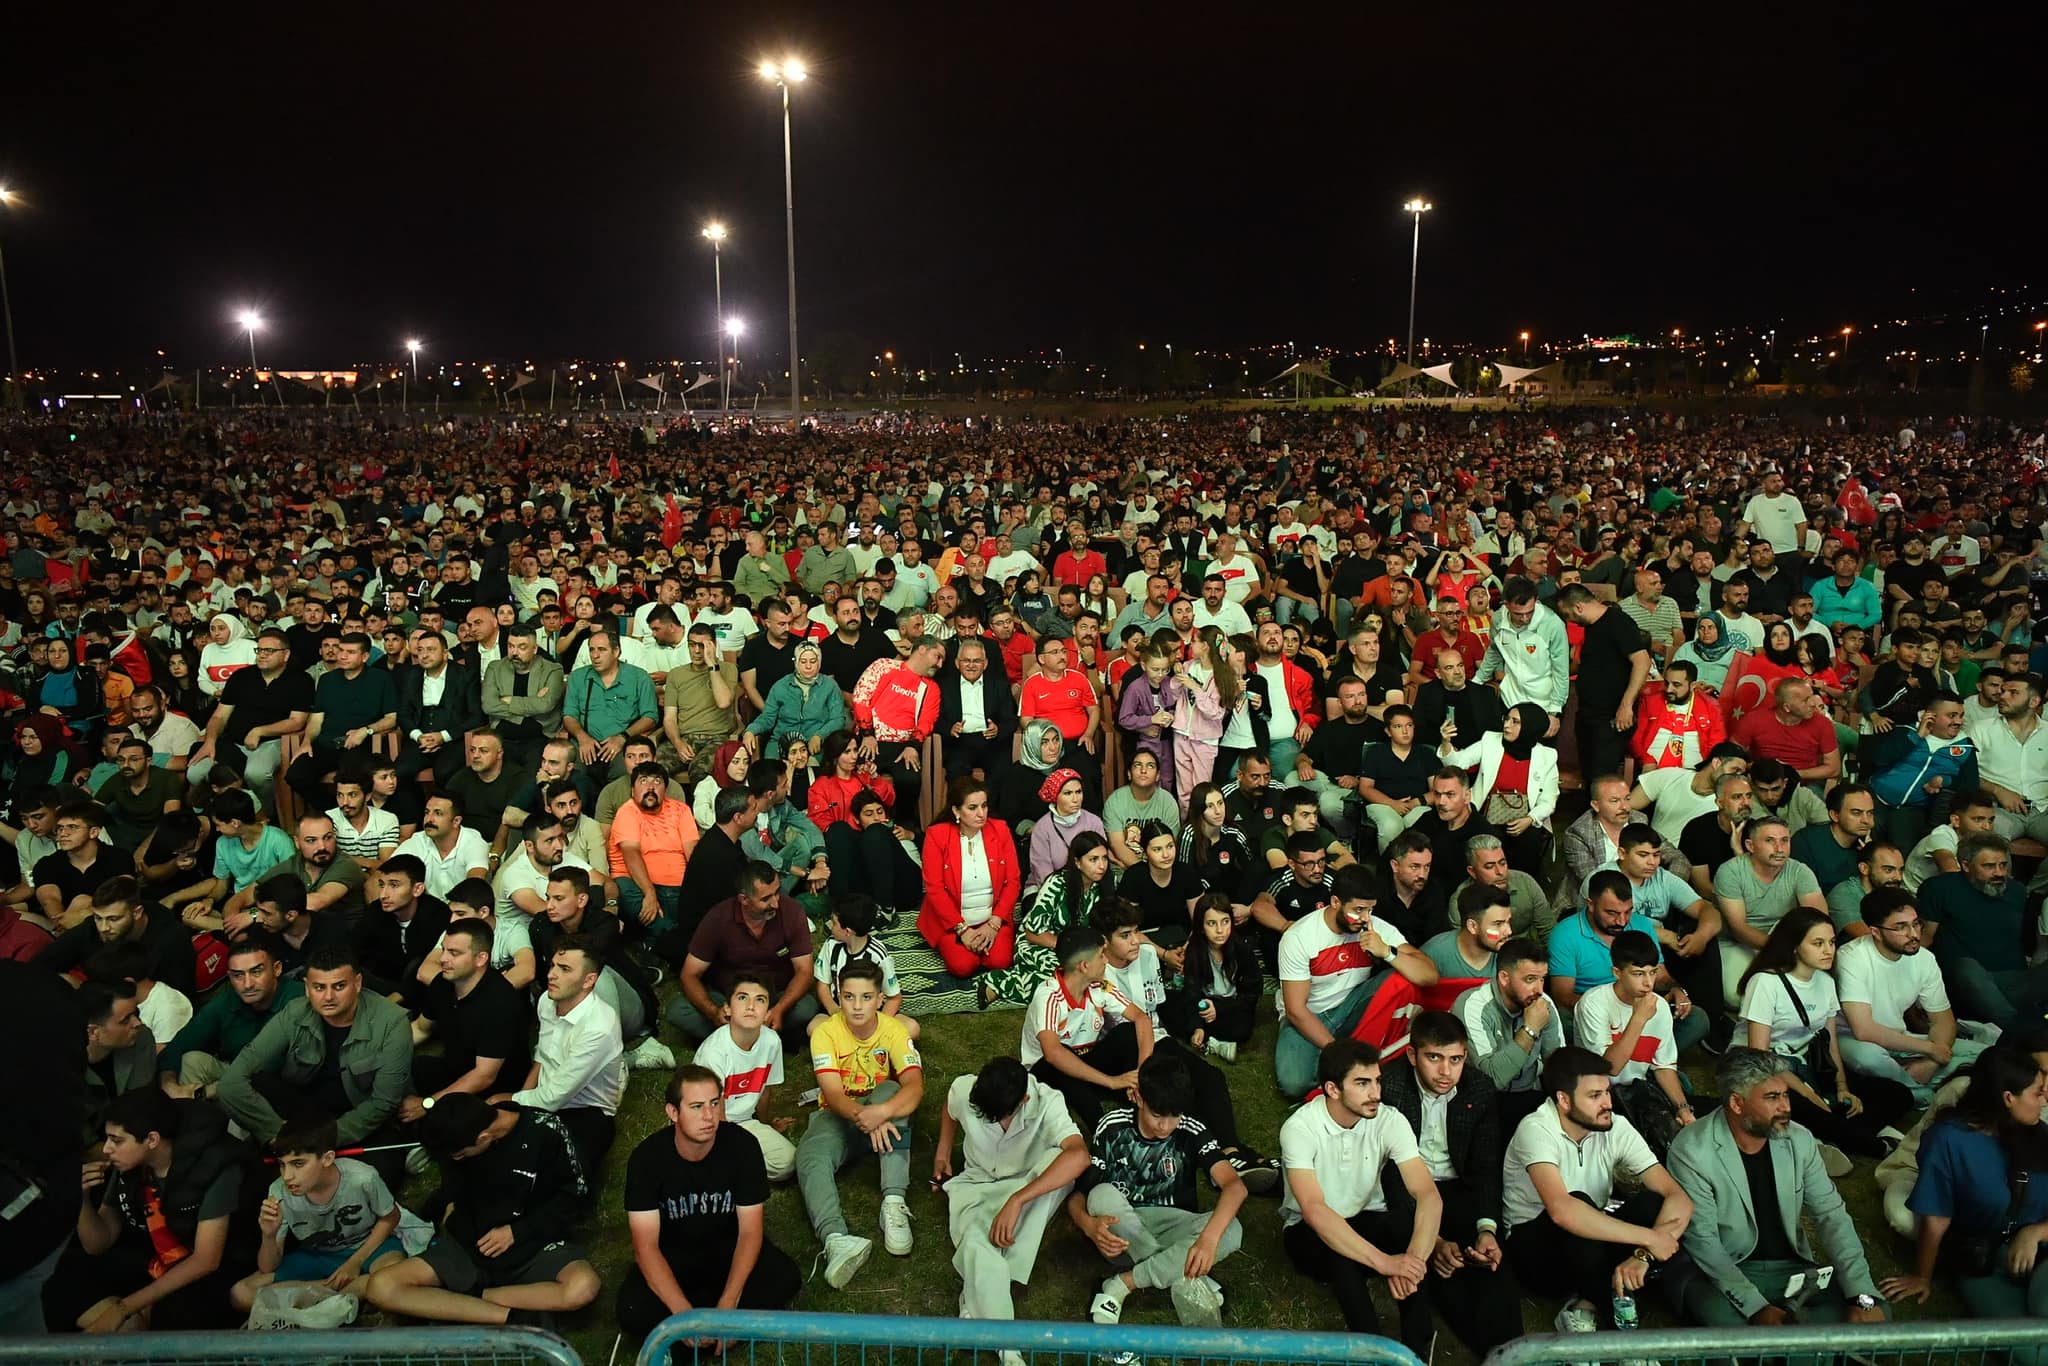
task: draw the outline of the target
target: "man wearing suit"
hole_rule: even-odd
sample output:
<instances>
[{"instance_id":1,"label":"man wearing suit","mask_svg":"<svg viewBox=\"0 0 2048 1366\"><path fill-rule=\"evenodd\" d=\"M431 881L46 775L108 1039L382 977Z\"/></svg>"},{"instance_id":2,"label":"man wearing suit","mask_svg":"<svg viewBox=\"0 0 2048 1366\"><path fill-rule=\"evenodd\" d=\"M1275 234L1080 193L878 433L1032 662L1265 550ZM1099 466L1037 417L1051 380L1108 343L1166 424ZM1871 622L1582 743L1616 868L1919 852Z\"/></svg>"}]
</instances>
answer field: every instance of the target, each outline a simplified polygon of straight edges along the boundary
<instances>
[{"instance_id":1,"label":"man wearing suit","mask_svg":"<svg viewBox=\"0 0 2048 1366\"><path fill-rule=\"evenodd\" d=\"M516 772L527 774L536 768L545 740L561 732L565 687L562 665L553 660L540 657L533 626L525 621L503 629L503 657L488 664L482 672L481 708L504 742L508 764Z\"/></svg>"},{"instance_id":2,"label":"man wearing suit","mask_svg":"<svg viewBox=\"0 0 2048 1366\"><path fill-rule=\"evenodd\" d=\"M1013 739L1018 723L1017 704L1000 672L990 678L988 645L981 637L960 639L953 668L940 676L940 708L937 730L942 739L946 773L949 780L979 767L992 788L1010 764Z\"/></svg>"},{"instance_id":3,"label":"man wearing suit","mask_svg":"<svg viewBox=\"0 0 2048 1366\"><path fill-rule=\"evenodd\" d=\"M1480 1069L1466 1067L1470 1047L1464 1025L1450 1012L1434 1011L1416 1016L1409 1035L1409 1061L1383 1068L1383 1103L1401 1114L1415 1132L1420 1153L1443 1201L1428 1285L1440 1314L1461 1340L1476 1356L1523 1334L1519 1290L1504 1264L1499 1232L1502 1192L1502 1152L1495 1086ZM1411 1202L1399 1182L1383 1182L1391 1213Z\"/></svg>"},{"instance_id":4,"label":"man wearing suit","mask_svg":"<svg viewBox=\"0 0 2048 1366\"><path fill-rule=\"evenodd\" d=\"M401 744L396 764L402 779L409 780L431 764L437 784L444 787L465 762L464 736L484 722L479 705L479 680L475 671L450 659L445 640L435 633L415 629L409 642L414 666L399 672L397 715Z\"/></svg>"},{"instance_id":5,"label":"man wearing suit","mask_svg":"<svg viewBox=\"0 0 2048 1366\"><path fill-rule=\"evenodd\" d=\"M1823 1166L1818 1139L1790 1117L1788 1060L1778 1054L1732 1046L1720 1060L1717 1079L1723 1099L1720 1110L1681 1130L1668 1151L1668 1170L1696 1207L1682 1243L1694 1266L1672 1293L1690 1320L1704 1325L1781 1324L1797 1320L1883 1322L1885 1301L1873 1278L1851 1218ZM1819 1264L1801 1226L1802 1214L1811 1216L1834 1278L1824 1290L1810 1285ZM1775 1194L1770 1210L1760 1213L1756 1193L1767 1188ZM1807 1282L1803 1292L1789 1288L1795 1275Z\"/></svg>"}]
</instances>

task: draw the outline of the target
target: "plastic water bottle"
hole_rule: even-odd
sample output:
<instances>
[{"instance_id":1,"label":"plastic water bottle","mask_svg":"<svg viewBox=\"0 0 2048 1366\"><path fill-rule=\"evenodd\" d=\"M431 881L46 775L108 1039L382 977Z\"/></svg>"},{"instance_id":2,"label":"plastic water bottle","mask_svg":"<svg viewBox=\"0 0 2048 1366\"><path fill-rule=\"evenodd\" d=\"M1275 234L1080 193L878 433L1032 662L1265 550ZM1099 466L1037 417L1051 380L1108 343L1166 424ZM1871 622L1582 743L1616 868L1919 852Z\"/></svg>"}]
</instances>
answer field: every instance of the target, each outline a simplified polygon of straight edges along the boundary
<instances>
[{"instance_id":1,"label":"plastic water bottle","mask_svg":"<svg viewBox=\"0 0 2048 1366\"><path fill-rule=\"evenodd\" d=\"M1611 1306L1615 1329L1619 1331L1632 1331L1640 1327L1636 1303L1632 1295L1621 1294L1613 1297Z\"/></svg>"},{"instance_id":2,"label":"plastic water bottle","mask_svg":"<svg viewBox=\"0 0 2048 1366\"><path fill-rule=\"evenodd\" d=\"M1196 1008L1198 1015L1205 1014L1210 1010L1212 1004L1209 998L1200 998L1196 1004Z\"/></svg>"}]
</instances>

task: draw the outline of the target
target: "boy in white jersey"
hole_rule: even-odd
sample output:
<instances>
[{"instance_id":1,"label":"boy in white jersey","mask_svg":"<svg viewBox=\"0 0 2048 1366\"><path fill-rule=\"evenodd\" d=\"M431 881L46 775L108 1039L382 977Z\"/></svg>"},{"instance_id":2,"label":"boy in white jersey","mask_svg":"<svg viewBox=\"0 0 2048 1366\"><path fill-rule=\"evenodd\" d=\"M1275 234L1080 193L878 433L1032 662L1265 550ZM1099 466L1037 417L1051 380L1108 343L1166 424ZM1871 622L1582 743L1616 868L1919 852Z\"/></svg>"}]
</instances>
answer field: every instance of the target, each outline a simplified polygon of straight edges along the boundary
<instances>
[{"instance_id":1,"label":"boy in white jersey","mask_svg":"<svg viewBox=\"0 0 2048 1366\"><path fill-rule=\"evenodd\" d=\"M796 1124L792 1116L769 1120L771 1088L784 1082L783 1050L779 1036L763 1027L774 996L762 975L743 971L732 979L727 1000L728 1023L713 1031L697 1049L693 1062L719 1075L724 1083L725 1119L749 1131L759 1143L770 1182L788 1180L794 1171L795 1144L785 1136Z\"/></svg>"}]
</instances>

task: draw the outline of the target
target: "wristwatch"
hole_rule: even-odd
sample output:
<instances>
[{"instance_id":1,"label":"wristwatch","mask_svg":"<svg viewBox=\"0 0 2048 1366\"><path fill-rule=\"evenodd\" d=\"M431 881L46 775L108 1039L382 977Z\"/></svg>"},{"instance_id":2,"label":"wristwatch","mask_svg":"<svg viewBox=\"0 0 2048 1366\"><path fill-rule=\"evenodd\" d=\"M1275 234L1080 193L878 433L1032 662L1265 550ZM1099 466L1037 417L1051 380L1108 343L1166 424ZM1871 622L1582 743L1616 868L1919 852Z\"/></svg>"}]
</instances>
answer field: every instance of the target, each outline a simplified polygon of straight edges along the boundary
<instances>
[{"instance_id":1,"label":"wristwatch","mask_svg":"<svg viewBox=\"0 0 2048 1366\"><path fill-rule=\"evenodd\" d=\"M432 1095L428 1095L421 1098L421 1107L423 1111L429 1111L435 1106L437 1098Z\"/></svg>"},{"instance_id":2,"label":"wristwatch","mask_svg":"<svg viewBox=\"0 0 2048 1366\"><path fill-rule=\"evenodd\" d=\"M1880 1304L1876 1297L1867 1293L1859 1293L1851 1298L1850 1302L1853 1307L1860 1310L1868 1310L1877 1308Z\"/></svg>"}]
</instances>

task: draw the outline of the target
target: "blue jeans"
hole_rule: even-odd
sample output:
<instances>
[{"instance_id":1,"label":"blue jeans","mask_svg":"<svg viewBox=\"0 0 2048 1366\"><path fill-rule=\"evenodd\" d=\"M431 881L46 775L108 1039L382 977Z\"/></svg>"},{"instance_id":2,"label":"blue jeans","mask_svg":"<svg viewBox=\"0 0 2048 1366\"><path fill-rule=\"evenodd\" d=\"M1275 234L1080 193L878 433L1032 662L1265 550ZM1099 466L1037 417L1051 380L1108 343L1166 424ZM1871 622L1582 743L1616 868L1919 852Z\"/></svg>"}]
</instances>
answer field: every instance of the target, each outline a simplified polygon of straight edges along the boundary
<instances>
[{"instance_id":1,"label":"blue jeans","mask_svg":"<svg viewBox=\"0 0 2048 1366\"><path fill-rule=\"evenodd\" d=\"M1296 758L1300 752L1300 747L1290 732L1283 736L1273 736L1270 740L1267 753L1272 766L1276 784L1280 782L1282 775L1287 775L1286 782L1292 783Z\"/></svg>"},{"instance_id":2,"label":"blue jeans","mask_svg":"<svg viewBox=\"0 0 2048 1366\"><path fill-rule=\"evenodd\" d=\"M1297 1101L1315 1088L1321 1049L1307 1040L1294 1026L1283 1019L1275 1045L1274 1062L1276 1082L1283 1095ZM1334 1038L1345 1038L1357 1025L1372 997L1388 975L1380 971L1358 985L1336 1006L1317 1017Z\"/></svg>"},{"instance_id":3,"label":"blue jeans","mask_svg":"<svg viewBox=\"0 0 2048 1366\"><path fill-rule=\"evenodd\" d=\"M72 1240L67 1235L44 1259L0 1284L0 1338L46 1334L48 1330L44 1315L42 1296L43 1287L53 1274L63 1253Z\"/></svg>"},{"instance_id":4,"label":"blue jeans","mask_svg":"<svg viewBox=\"0 0 2048 1366\"><path fill-rule=\"evenodd\" d=\"M2011 1031L2025 1019L2038 1020L2048 1006L2048 976L2037 970L2026 968L1991 970L1972 958L1956 958L1943 963L1957 1017L1998 1025L2003 1031Z\"/></svg>"},{"instance_id":5,"label":"blue jeans","mask_svg":"<svg viewBox=\"0 0 2048 1366\"><path fill-rule=\"evenodd\" d=\"M680 886L670 887L656 884L655 890L660 912L652 923L643 927L645 936L650 942L657 941L663 936L680 928ZM637 924L644 904L644 895L640 887L629 878L621 877L616 880L621 924Z\"/></svg>"}]
</instances>

